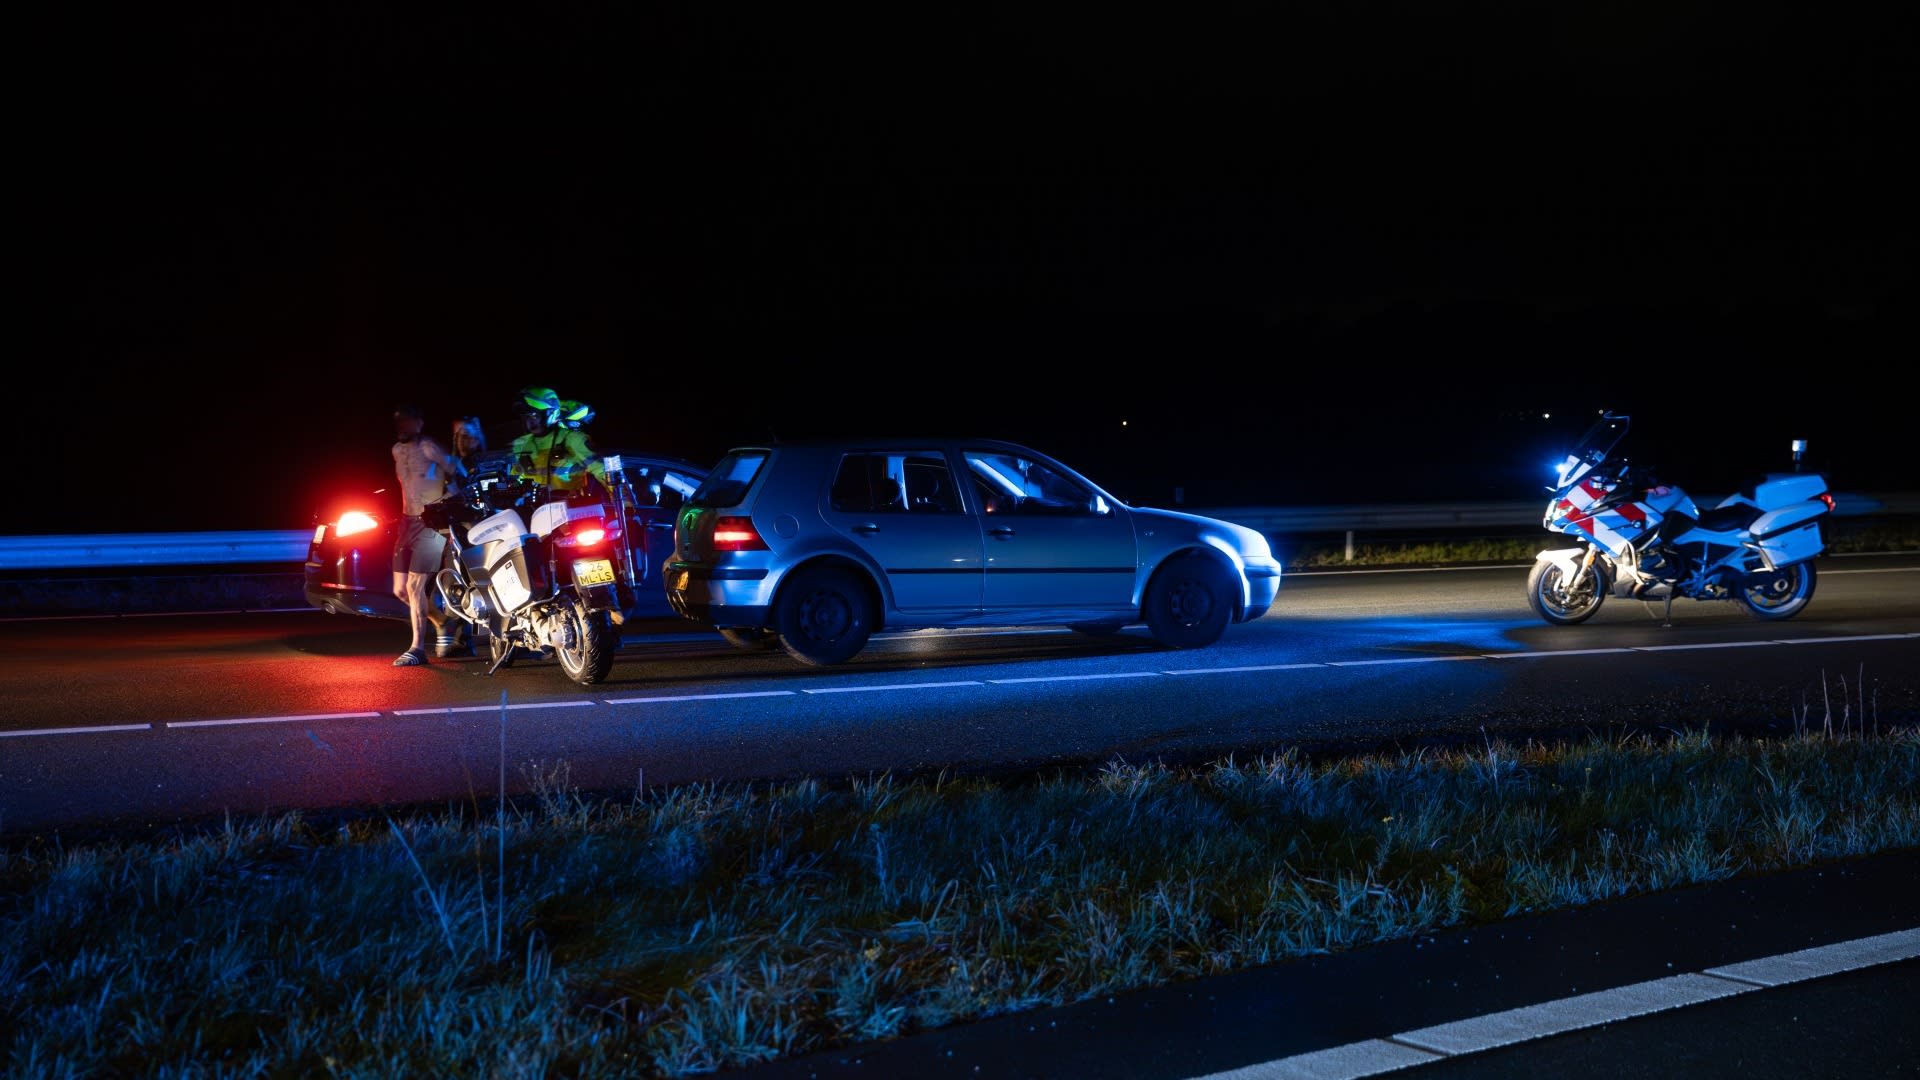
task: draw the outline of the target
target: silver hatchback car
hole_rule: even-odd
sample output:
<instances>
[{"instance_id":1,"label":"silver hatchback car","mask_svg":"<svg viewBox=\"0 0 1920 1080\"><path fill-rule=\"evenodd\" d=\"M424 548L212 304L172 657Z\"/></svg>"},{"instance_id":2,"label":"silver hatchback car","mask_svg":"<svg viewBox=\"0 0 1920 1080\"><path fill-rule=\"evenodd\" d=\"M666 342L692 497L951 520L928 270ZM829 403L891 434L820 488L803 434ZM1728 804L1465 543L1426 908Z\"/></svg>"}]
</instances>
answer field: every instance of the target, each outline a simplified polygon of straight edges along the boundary
<instances>
[{"instance_id":1,"label":"silver hatchback car","mask_svg":"<svg viewBox=\"0 0 1920 1080\"><path fill-rule=\"evenodd\" d=\"M1283 573L1264 536L1251 528L1203 516L1126 505L1077 472L1027 447L999 440L805 440L733 449L715 466L675 517L675 549L664 574L668 603L681 616L712 627L742 649L782 647L802 663L826 665L849 661L878 629L1065 626L1104 636L1143 620L1160 645L1188 649L1213 644L1230 624L1260 618L1274 603Z\"/></svg>"}]
</instances>

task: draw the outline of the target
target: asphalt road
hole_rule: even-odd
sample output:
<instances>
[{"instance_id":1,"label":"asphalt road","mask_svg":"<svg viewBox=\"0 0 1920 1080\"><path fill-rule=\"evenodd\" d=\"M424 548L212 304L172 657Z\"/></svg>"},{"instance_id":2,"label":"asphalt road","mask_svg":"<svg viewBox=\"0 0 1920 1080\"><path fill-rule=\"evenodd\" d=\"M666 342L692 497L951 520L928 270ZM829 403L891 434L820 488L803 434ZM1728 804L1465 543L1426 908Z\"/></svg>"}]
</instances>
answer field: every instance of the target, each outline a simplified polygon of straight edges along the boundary
<instances>
[{"instance_id":1,"label":"asphalt road","mask_svg":"<svg viewBox=\"0 0 1920 1080\"><path fill-rule=\"evenodd\" d=\"M1659 607L1613 600L1593 621L1576 628L1546 627L1524 605L1524 568L1289 575L1272 612L1204 650L1163 651L1139 628L1105 641L1057 630L885 633L849 665L810 669L780 654L741 653L693 624L667 620L631 627L608 683L588 688L570 683L553 662L524 662L488 678L479 659L391 669L405 636L400 623L308 611L0 621L0 832L163 826L221 814L432 803L494 793L503 761L513 793L564 765L568 782L591 790L698 781L1025 769L1157 756L1173 760L1302 748L1395 746L1576 730L1711 724L1718 728L1907 722L1920 718L1920 556L1823 558L1817 596L1798 619L1762 624L1727 604L1676 603L1672 627L1660 626Z\"/></svg>"}]
</instances>

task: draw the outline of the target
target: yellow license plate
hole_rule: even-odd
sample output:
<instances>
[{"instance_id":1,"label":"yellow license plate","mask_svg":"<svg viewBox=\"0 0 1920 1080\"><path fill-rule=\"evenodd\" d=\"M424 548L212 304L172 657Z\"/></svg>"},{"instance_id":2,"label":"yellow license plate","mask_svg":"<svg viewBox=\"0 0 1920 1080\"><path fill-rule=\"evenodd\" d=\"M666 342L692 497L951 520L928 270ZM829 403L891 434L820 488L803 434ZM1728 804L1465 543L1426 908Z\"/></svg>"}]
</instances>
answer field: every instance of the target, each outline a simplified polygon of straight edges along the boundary
<instances>
[{"instance_id":1,"label":"yellow license plate","mask_svg":"<svg viewBox=\"0 0 1920 1080\"><path fill-rule=\"evenodd\" d=\"M574 582L580 586L591 586L614 583L615 578L610 560L597 559L595 560L576 560L574 564Z\"/></svg>"}]
</instances>

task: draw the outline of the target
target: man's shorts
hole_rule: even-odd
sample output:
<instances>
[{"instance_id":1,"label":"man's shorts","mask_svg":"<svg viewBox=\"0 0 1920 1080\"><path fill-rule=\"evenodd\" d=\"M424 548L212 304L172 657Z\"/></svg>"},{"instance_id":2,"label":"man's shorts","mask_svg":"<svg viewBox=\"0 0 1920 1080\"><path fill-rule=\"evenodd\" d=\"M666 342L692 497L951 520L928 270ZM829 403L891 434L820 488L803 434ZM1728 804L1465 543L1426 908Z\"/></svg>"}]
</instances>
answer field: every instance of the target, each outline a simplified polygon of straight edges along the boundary
<instances>
[{"instance_id":1,"label":"man's shorts","mask_svg":"<svg viewBox=\"0 0 1920 1080\"><path fill-rule=\"evenodd\" d=\"M403 515L397 528L393 565L394 573L436 574L441 567L446 543L445 535L426 526L420 517Z\"/></svg>"}]
</instances>

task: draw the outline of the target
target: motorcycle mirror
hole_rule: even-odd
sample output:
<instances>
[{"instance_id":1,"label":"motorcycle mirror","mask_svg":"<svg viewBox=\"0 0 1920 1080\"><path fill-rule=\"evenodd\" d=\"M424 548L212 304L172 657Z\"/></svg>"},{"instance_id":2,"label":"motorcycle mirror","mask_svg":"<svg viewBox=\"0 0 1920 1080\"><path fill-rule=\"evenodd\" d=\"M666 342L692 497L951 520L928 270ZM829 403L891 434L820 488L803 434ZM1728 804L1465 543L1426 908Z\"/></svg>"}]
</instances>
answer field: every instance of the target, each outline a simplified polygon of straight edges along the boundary
<instances>
[{"instance_id":1,"label":"motorcycle mirror","mask_svg":"<svg viewBox=\"0 0 1920 1080\"><path fill-rule=\"evenodd\" d=\"M1791 443L1792 459L1797 470L1800 466L1807 447L1807 439L1794 439Z\"/></svg>"}]
</instances>

